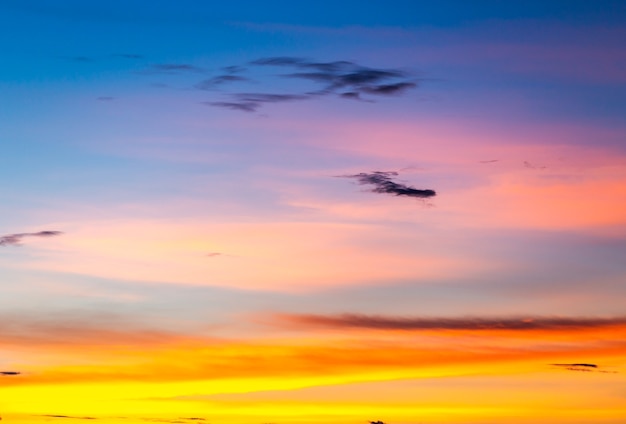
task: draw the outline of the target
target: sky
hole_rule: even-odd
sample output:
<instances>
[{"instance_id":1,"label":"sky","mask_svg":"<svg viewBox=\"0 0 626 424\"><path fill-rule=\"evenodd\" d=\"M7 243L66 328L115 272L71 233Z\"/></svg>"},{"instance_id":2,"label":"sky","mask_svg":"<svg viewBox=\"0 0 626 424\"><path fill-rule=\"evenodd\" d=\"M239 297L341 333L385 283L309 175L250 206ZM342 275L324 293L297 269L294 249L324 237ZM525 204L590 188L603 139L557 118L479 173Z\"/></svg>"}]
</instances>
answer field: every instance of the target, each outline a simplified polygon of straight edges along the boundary
<instances>
[{"instance_id":1,"label":"sky","mask_svg":"<svg viewBox=\"0 0 626 424\"><path fill-rule=\"evenodd\" d=\"M154 1L4 0L0 6L0 181L0 417L6 423L29 424L90 421L98 423L325 424L523 424L617 424L626 422L626 3L620 1L401 1Z\"/></svg>"}]
</instances>

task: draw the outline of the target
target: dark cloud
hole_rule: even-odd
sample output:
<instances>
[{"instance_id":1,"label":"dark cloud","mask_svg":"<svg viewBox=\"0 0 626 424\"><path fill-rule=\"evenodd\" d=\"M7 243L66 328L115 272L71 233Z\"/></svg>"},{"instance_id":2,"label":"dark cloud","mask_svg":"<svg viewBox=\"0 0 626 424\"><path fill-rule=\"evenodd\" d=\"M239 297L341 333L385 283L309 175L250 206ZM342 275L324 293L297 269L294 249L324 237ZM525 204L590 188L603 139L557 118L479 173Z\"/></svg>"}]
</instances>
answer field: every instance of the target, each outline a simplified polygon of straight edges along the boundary
<instances>
[{"instance_id":1,"label":"dark cloud","mask_svg":"<svg viewBox=\"0 0 626 424\"><path fill-rule=\"evenodd\" d=\"M330 83L334 83L336 76L332 74L320 72L300 72L296 73L280 75L287 78L296 78L310 80L315 82Z\"/></svg>"},{"instance_id":2,"label":"dark cloud","mask_svg":"<svg viewBox=\"0 0 626 424\"><path fill-rule=\"evenodd\" d=\"M275 66L300 66L307 63L304 58L286 57L273 57L269 58L261 58L250 62L251 65L255 65L268 66L266 65Z\"/></svg>"},{"instance_id":3,"label":"dark cloud","mask_svg":"<svg viewBox=\"0 0 626 424\"><path fill-rule=\"evenodd\" d=\"M378 69L361 66L349 61L319 62L310 62L301 58L285 57L264 58L253 62L251 64L291 67L297 72L281 75L282 77L304 79L325 84L324 92L333 92L338 89L347 89L352 92L357 92L378 95L386 95L399 94L418 85L414 82L406 80L406 74L400 70ZM401 81L383 83L395 79L404 79ZM302 72L310 69L315 72Z\"/></svg>"},{"instance_id":4,"label":"dark cloud","mask_svg":"<svg viewBox=\"0 0 626 424\"><path fill-rule=\"evenodd\" d=\"M414 88L418 85L411 82L398 82L400 83L389 84L385 84L373 86L367 86L362 88L362 91L369 94L380 95L394 95L402 93L409 89Z\"/></svg>"},{"instance_id":5,"label":"dark cloud","mask_svg":"<svg viewBox=\"0 0 626 424\"><path fill-rule=\"evenodd\" d=\"M340 94L340 97L350 99L361 100L360 95L360 93L356 92L345 92Z\"/></svg>"},{"instance_id":6,"label":"dark cloud","mask_svg":"<svg viewBox=\"0 0 626 424\"><path fill-rule=\"evenodd\" d=\"M195 85L195 88L202 90L209 90L213 89L217 86L221 85L225 83L234 82L247 81L250 79L235 75L221 75L208 79L204 80Z\"/></svg>"},{"instance_id":7,"label":"dark cloud","mask_svg":"<svg viewBox=\"0 0 626 424\"><path fill-rule=\"evenodd\" d=\"M21 373L22 372L12 371L0 371L0 375L11 376L20 375Z\"/></svg>"},{"instance_id":8,"label":"dark cloud","mask_svg":"<svg viewBox=\"0 0 626 424\"><path fill-rule=\"evenodd\" d=\"M104 102L112 101L115 100L115 97L107 96L100 96L99 98L98 96L96 100Z\"/></svg>"},{"instance_id":9,"label":"dark cloud","mask_svg":"<svg viewBox=\"0 0 626 424\"><path fill-rule=\"evenodd\" d=\"M611 327L615 326L626 325L626 317L602 318L572 318L550 317L534 317L526 318L522 317L488 318L433 318L411 317L394 317L354 314L325 315L305 314L287 314L277 316L279 322L295 325L337 328L359 328L385 330L531 330L573 330Z\"/></svg>"},{"instance_id":10,"label":"dark cloud","mask_svg":"<svg viewBox=\"0 0 626 424\"><path fill-rule=\"evenodd\" d=\"M392 181L391 177L399 174L396 172L375 171L368 173L361 173L353 175L344 175L339 177L356 179L359 184L364 185L372 185L375 187L371 191L375 193L384 193L393 194L397 196L405 196L419 198L428 198L433 197L437 194L434 190L428 189L416 189L416 188Z\"/></svg>"},{"instance_id":11,"label":"dark cloud","mask_svg":"<svg viewBox=\"0 0 626 424\"><path fill-rule=\"evenodd\" d=\"M479 163L487 164L490 163L494 163L500 161L497 159L493 160L489 160L479 161Z\"/></svg>"},{"instance_id":12,"label":"dark cloud","mask_svg":"<svg viewBox=\"0 0 626 424\"><path fill-rule=\"evenodd\" d=\"M202 102L202 104L210 106L226 108L226 109L237 110L247 112L254 112L260 107L260 103L250 102Z\"/></svg>"},{"instance_id":13,"label":"dark cloud","mask_svg":"<svg viewBox=\"0 0 626 424\"><path fill-rule=\"evenodd\" d=\"M262 103L274 103L291 101L298 100L303 100L308 98L308 95L284 94L258 93L239 93L235 95L239 100L247 102Z\"/></svg>"},{"instance_id":14,"label":"dark cloud","mask_svg":"<svg viewBox=\"0 0 626 424\"><path fill-rule=\"evenodd\" d=\"M590 363L554 363L549 365L563 368L569 371L588 372L607 373L616 375L617 371L612 371L600 370L598 365Z\"/></svg>"},{"instance_id":15,"label":"dark cloud","mask_svg":"<svg viewBox=\"0 0 626 424\"><path fill-rule=\"evenodd\" d=\"M319 83L325 84L323 91L330 93L340 89L347 89L358 92L377 95L388 95L401 93L417 86L416 83L408 81L401 81L385 84L380 84L387 80L401 78L404 74L398 71L388 71L365 68L361 68L348 73L326 72L298 72L280 75L287 78L293 78L304 79Z\"/></svg>"},{"instance_id":16,"label":"dark cloud","mask_svg":"<svg viewBox=\"0 0 626 424\"><path fill-rule=\"evenodd\" d=\"M340 86L356 86L377 83L385 80L403 76L403 74L398 71L388 71L364 68L352 72L336 75L336 83Z\"/></svg>"},{"instance_id":17,"label":"dark cloud","mask_svg":"<svg viewBox=\"0 0 626 424\"><path fill-rule=\"evenodd\" d=\"M5 235L0 237L0 246L16 245L20 245L21 240L26 237L48 237L57 236L63 233L59 231L39 231L41 232L29 233L20 233Z\"/></svg>"},{"instance_id":18,"label":"dark cloud","mask_svg":"<svg viewBox=\"0 0 626 424\"><path fill-rule=\"evenodd\" d=\"M230 66L222 67L221 70L230 74L238 73L243 72L247 70L247 68L242 66L232 65L234 66Z\"/></svg>"},{"instance_id":19,"label":"dark cloud","mask_svg":"<svg viewBox=\"0 0 626 424\"><path fill-rule=\"evenodd\" d=\"M310 96L306 95L280 94L262 93L238 93L233 95L236 101L226 102L201 102L205 105L219 107L247 112L254 112L265 103L275 103L306 99Z\"/></svg>"},{"instance_id":20,"label":"dark cloud","mask_svg":"<svg viewBox=\"0 0 626 424\"><path fill-rule=\"evenodd\" d=\"M560 364L554 363L556 364L549 364L553 366L564 367L581 367L598 368L598 365L589 363L578 363L564 364Z\"/></svg>"},{"instance_id":21,"label":"dark cloud","mask_svg":"<svg viewBox=\"0 0 626 424\"><path fill-rule=\"evenodd\" d=\"M334 94L344 99L363 100L362 96L388 96L401 94L418 86L415 81L409 80L405 72L394 69L381 69L362 66L350 61L317 62L297 57L281 56L277 57L262 58L248 62L252 66L268 66L286 68L291 72L277 75L284 78L308 80L318 85L318 89L299 93L277 94L264 94L238 93L231 94L232 98L242 101L258 103L257 108L263 103L270 103L299 100L319 96ZM241 81L237 79L210 79L199 83L196 87L200 89L211 89L217 84L228 81L232 82ZM227 104L239 102L221 102L220 106L249 111L235 106L224 106ZM230 69L234 72L239 69L236 65L222 69Z\"/></svg>"},{"instance_id":22,"label":"dark cloud","mask_svg":"<svg viewBox=\"0 0 626 424\"><path fill-rule=\"evenodd\" d=\"M330 73L334 73L346 71L353 69L358 68L358 66L352 62L348 61L334 61L332 62L306 62L299 65L299 67L313 69L317 70L321 72Z\"/></svg>"}]
</instances>

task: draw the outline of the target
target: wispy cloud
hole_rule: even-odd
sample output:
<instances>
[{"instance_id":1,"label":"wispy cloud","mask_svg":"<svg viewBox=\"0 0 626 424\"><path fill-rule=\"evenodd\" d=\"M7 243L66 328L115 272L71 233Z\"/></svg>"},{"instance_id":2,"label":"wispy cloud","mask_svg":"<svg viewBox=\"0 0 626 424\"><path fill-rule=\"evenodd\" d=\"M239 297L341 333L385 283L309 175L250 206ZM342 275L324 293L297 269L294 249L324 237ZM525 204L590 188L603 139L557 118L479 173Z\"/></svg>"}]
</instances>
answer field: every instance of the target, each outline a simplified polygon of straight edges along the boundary
<instances>
[{"instance_id":1,"label":"wispy cloud","mask_svg":"<svg viewBox=\"0 0 626 424\"><path fill-rule=\"evenodd\" d=\"M405 196L419 198L423 199L433 197L437 194L433 189L419 189L400 183L394 181L390 178L399 174L393 171L376 171L368 173L362 173L351 175L343 175L338 177L347 178L355 178L360 185L371 185L375 187L370 192L392 194L398 196Z\"/></svg>"},{"instance_id":2,"label":"wispy cloud","mask_svg":"<svg viewBox=\"0 0 626 424\"><path fill-rule=\"evenodd\" d=\"M247 68L242 66L236 65L233 65L229 66L225 66L220 69L229 74L231 74L243 72L247 70Z\"/></svg>"},{"instance_id":3,"label":"wispy cloud","mask_svg":"<svg viewBox=\"0 0 626 424\"><path fill-rule=\"evenodd\" d=\"M195 85L195 88L202 90L211 90L226 83L238 82L249 81L248 78L236 75L221 75L208 79L202 81Z\"/></svg>"},{"instance_id":4,"label":"wispy cloud","mask_svg":"<svg viewBox=\"0 0 626 424\"><path fill-rule=\"evenodd\" d=\"M323 315L307 314L281 314L275 316L277 322L295 326L337 328L354 328L384 330L523 330L571 330L595 328L602 328L626 325L626 317L601 318L587 317L529 317L477 318L467 317L453 318L437 317L433 318L419 317L399 317L353 314Z\"/></svg>"},{"instance_id":5,"label":"wispy cloud","mask_svg":"<svg viewBox=\"0 0 626 424\"><path fill-rule=\"evenodd\" d=\"M277 66L293 68L294 72L281 75L282 77L303 79L323 84L322 92L332 93L341 90L363 94L382 95L393 95L417 87L416 81L409 81L405 72L394 69L373 68L362 66L350 61L316 62L301 58L289 57L275 57L255 60L250 64L264 66Z\"/></svg>"},{"instance_id":6,"label":"wispy cloud","mask_svg":"<svg viewBox=\"0 0 626 424\"><path fill-rule=\"evenodd\" d=\"M265 103L276 103L307 99L309 96L305 95L283 94L259 93L238 93L231 96L237 101L227 102L203 102L201 103L210 106L219 107L246 112L255 112Z\"/></svg>"},{"instance_id":7,"label":"wispy cloud","mask_svg":"<svg viewBox=\"0 0 626 424\"><path fill-rule=\"evenodd\" d=\"M19 314L1 313L0 318L0 332L2 336L3 346L14 348L29 348L49 350L60 349L70 346L114 346L123 345L128 346L157 347L177 343L192 342L200 340L204 343L213 343L214 339L206 336L196 337L186 334L155 328L150 328L129 324L133 319L127 315L103 314L45 314L38 317L34 317L28 314ZM13 373L18 371L5 371L6 375L18 375Z\"/></svg>"},{"instance_id":8,"label":"wispy cloud","mask_svg":"<svg viewBox=\"0 0 626 424\"><path fill-rule=\"evenodd\" d=\"M308 99L333 94L341 98L373 102L366 97L388 96L399 95L418 86L418 81L400 70L367 67L345 60L326 62L311 61L303 58L285 56L279 57L260 58L249 62L246 67L232 66L224 68L229 75L221 75L198 83L195 87L202 90L209 90L226 82L233 83L249 80L248 78L229 74L243 72L251 67L278 67L287 69L287 73L275 75L280 78L305 80L315 83L318 87L313 90L302 90L298 92L284 93L253 93L233 92L228 95L236 101L220 102L208 102L204 104L249 112L254 112L264 103L274 103Z\"/></svg>"},{"instance_id":9,"label":"wispy cloud","mask_svg":"<svg viewBox=\"0 0 626 424\"><path fill-rule=\"evenodd\" d=\"M163 63L159 64L152 64L149 68L139 72L145 74L152 74L163 73L168 74L191 73L199 73L204 72L204 69L191 64L185 63Z\"/></svg>"},{"instance_id":10,"label":"wispy cloud","mask_svg":"<svg viewBox=\"0 0 626 424\"><path fill-rule=\"evenodd\" d=\"M228 109L241 111L246 112L254 112L260 107L260 103L250 102L200 102L203 104L209 106L219 107Z\"/></svg>"},{"instance_id":11,"label":"wispy cloud","mask_svg":"<svg viewBox=\"0 0 626 424\"><path fill-rule=\"evenodd\" d=\"M22 372L12 371L0 371L0 375L9 376L13 376L22 374L20 373Z\"/></svg>"},{"instance_id":12,"label":"wispy cloud","mask_svg":"<svg viewBox=\"0 0 626 424\"><path fill-rule=\"evenodd\" d=\"M611 374L615 374L619 372L613 371L601 370L597 364L587 363L552 363L551 366L560 367L565 369L569 371L588 372L606 373Z\"/></svg>"},{"instance_id":13,"label":"wispy cloud","mask_svg":"<svg viewBox=\"0 0 626 424\"><path fill-rule=\"evenodd\" d=\"M581 367L594 368L598 368L598 365L589 363L574 363L566 364L554 363L556 364L551 364L549 365L560 367Z\"/></svg>"},{"instance_id":14,"label":"wispy cloud","mask_svg":"<svg viewBox=\"0 0 626 424\"><path fill-rule=\"evenodd\" d=\"M48 237L57 236L63 233L59 231L39 231L41 232L27 233L20 233L5 235L0 237L0 246L4 246L13 245L13 246L20 245L23 238L30 237Z\"/></svg>"},{"instance_id":15,"label":"wispy cloud","mask_svg":"<svg viewBox=\"0 0 626 424\"><path fill-rule=\"evenodd\" d=\"M527 161L524 161L523 164L525 168L532 169L545 169L548 167L544 166L539 166L531 163Z\"/></svg>"}]
</instances>

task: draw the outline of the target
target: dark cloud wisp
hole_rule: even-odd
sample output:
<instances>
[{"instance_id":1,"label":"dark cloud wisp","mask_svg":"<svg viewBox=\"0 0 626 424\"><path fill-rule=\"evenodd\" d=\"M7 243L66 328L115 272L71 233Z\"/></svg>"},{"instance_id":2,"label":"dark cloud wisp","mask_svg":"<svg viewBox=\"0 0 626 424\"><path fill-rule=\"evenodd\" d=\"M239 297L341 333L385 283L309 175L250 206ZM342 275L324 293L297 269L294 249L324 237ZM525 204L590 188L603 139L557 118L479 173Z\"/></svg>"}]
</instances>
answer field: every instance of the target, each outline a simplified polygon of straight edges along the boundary
<instances>
[{"instance_id":1,"label":"dark cloud wisp","mask_svg":"<svg viewBox=\"0 0 626 424\"><path fill-rule=\"evenodd\" d=\"M593 372L609 374L616 374L619 372L615 371L600 370L598 365L590 363L554 363L549 365L562 368L569 371L588 372Z\"/></svg>"},{"instance_id":2,"label":"dark cloud wisp","mask_svg":"<svg viewBox=\"0 0 626 424\"><path fill-rule=\"evenodd\" d=\"M306 95L288 94L281 94L259 93L240 93L235 95L238 99L245 102L262 103L274 103L291 101L298 100L304 100L310 97Z\"/></svg>"},{"instance_id":3,"label":"dark cloud wisp","mask_svg":"<svg viewBox=\"0 0 626 424\"><path fill-rule=\"evenodd\" d=\"M418 86L417 81L410 78L405 72L395 69L387 69L366 67L349 61L340 61L322 62L312 61L302 58L285 56L256 59L248 63L247 67L231 66L222 69L231 75L221 75L200 82L194 87L201 90L209 90L227 82L232 83L250 80L241 76L232 75L232 73L241 72L251 67L278 67L288 72L275 75L280 78L308 80L318 86L314 89L293 93L230 93L231 100L220 102L205 102L209 105L250 112L259 108L262 104L292 101L328 95L335 95L343 99L364 100L361 96L392 96L402 94ZM247 103L255 103L254 108Z\"/></svg>"},{"instance_id":4,"label":"dark cloud wisp","mask_svg":"<svg viewBox=\"0 0 626 424\"><path fill-rule=\"evenodd\" d=\"M195 88L202 90L209 90L214 89L219 86L231 82L235 82L248 81L248 78L235 75L220 75L218 76L204 80L195 85Z\"/></svg>"},{"instance_id":5,"label":"dark cloud wisp","mask_svg":"<svg viewBox=\"0 0 626 424\"><path fill-rule=\"evenodd\" d=\"M14 371L0 371L0 375L9 376L13 376L22 374L20 373L22 372Z\"/></svg>"},{"instance_id":6,"label":"dark cloud wisp","mask_svg":"<svg viewBox=\"0 0 626 424\"><path fill-rule=\"evenodd\" d=\"M257 93L240 93L233 95L236 101L228 102L203 102L204 105L226 108L246 112L254 112L265 103L277 103L298 100L305 100L309 97L305 95L283 94Z\"/></svg>"},{"instance_id":7,"label":"dark cloud wisp","mask_svg":"<svg viewBox=\"0 0 626 424\"><path fill-rule=\"evenodd\" d=\"M549 364L553 366L564 367L583 367L594 368L598 368L598 365L589 363L569 363L571 364L563 363L557 363L553 364Z\"/></svg>"},{"instance_id":8,"label":"dark cloud wisp","mask_svg":"<svg viewBox=\"0 0 626 424\"><path fill-rule=\"evenodd\" d=\"M413 81L409 80L405 72L393 69L380 69L367 67L348 61L320 62L313 62L301 58L287 57L262 58L250 63L254 65L291 67L294 72L281 75L282 77L304 79L323 84L322 93L330 93L342 90L364 94L381 95L392 95L401 93L418 85Z\"/></svg>"},{"instance_id":9,"label":"dark cloud wisp","mask_svg":"<svg viewBox=\"0 0 626 424\"><path fill-rule=\"evenodd\" d=\"M147 69L137 72L143 74L170 74L193 73L199 73L204 72L204 69L191 64L183 63L163 63L159 64L153 64Z\"/></svg>"},{"instance_id":10,"label":"dark cloud wisp","mask_svg":"<svg viewBox=\"0 0 626 424\"><path fill-rule=\"evenodd\" d=\"M395 317L357 314L324 315L306 314L285 314L276 316L278 322L293 326L314 327L390 330L537 330L574 330L611 327L615 326L626 325L626 317L602 318L594 318L576 317L572 318L554 317L535 317L523 318L515 317L493 318L451 318Z\"/></svg>"},{"instance_id":11,"label":"dark cloud wisp","mask_svg":"<svg viewBox=\"0 0 626 424\"><path fill-rule=\"evenodd\" d=\"M39 231L41 232L27 233L19 233L0 236L0 246L4 246L13 245L13 246L20 245L23 238L28 237L50 237L60 235L63 233L59 231Z\"/></svg>"},{"instance_id":12,"label":"dark cloud wisp","mask_svg":"<svg viewBox=\"0 0 626 424\"><path fill-rule=\"evenodd\" d=\"M431 189L419 189L400 183L393 181L391 177L398 176L397 172L376 171L368 173L362 173L351 175L343 175L339 177L356 179L360 185L371 185L375 187L370 190L375 193L381 193L392 194L398 196L406 196L424 199L436 196L436 192Z\"/></svg>"},{"instance_id":13,"label":"dark cloud wisp","mask_svg":"<svg viewBox=\"0 0 626 424\"><path fill-rule=\"evenodd\" d=\"M218 107L246 112L254 112L260 107L260 103L250 102L202 102L202 104L209 106Z\"/></svg>"}]
</instances>

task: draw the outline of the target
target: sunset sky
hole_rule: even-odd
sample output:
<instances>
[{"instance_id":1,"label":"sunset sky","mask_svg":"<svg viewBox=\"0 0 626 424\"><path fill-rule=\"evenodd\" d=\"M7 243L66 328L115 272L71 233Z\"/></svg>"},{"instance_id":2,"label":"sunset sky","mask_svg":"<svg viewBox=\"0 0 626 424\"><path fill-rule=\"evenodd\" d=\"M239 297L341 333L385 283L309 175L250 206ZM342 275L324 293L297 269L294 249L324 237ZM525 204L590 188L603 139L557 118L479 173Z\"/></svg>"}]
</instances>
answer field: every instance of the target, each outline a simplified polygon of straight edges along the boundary
<instances>
[{"instance_id":1,"label":"sunset sky","mask_svg":"<svg viewBox=\"0 0 626 424\"><path fill-rule=\"evenodd\" d=\"M216 424L485 424L623 424L626 420L626 1L372 0L302 1L98 0L3 0L0 5L0 200L0 418L10 424L82 422Z\"/></svg>"}]
</instances>

